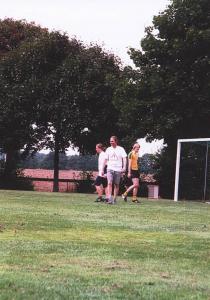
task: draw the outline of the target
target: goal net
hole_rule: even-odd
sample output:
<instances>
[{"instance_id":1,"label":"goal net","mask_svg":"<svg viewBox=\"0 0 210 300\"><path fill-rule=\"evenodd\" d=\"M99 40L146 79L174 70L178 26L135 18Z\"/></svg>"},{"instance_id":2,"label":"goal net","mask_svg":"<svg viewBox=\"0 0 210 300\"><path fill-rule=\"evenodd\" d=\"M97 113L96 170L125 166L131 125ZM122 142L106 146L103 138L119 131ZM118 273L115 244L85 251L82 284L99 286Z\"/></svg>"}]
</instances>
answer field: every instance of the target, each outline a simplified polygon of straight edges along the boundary
<instances>
[{"instance_id":1,"label":"goal net","mask_svg":"<svg viewBox=\"0 0 210 300\"><path fill-rule=\"evenodd\" d=\"M175 201L182 200L203 200L205 201L210 200L210 138L205 138L201 139L184 139L178 140L177 145L177 152L176 171L175 180L174 199Z\"/></svg>"}]
</instances>

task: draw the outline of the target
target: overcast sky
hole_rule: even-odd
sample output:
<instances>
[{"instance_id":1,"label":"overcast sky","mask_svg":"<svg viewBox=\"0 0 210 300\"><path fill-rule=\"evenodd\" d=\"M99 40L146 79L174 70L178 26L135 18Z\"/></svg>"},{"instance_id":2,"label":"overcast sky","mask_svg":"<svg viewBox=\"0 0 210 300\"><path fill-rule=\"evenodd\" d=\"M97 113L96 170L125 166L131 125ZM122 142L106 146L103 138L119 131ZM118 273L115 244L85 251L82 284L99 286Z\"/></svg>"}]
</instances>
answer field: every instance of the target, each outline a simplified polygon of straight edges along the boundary
<instances>
[{"instance_id":1,"label":"overcast sky","mask_svg":"<svg viewBox=\"0 0 210 300\"><path fill-rule=\"evenodd\" d=\"M34 21L35 23L48 28L67 32L71 36L75 36L86 43L95 42L104 46L104 48L118 55L125 64L131 64L127 51L129 47L139 48L140 41L144 36L144 31L145 27L151 25L153 16L164 10L169 3L169 0L58 0L0 0L0 18L11 17L15 19L25 19L28 21Z\"/></svg>"},{"instance_id":2,"label":"overcast sky","mask_svg":"<svg viewBox=\"0 0 210 300\"><path fill-rule=\"evenodd\" d=\"M37 24L52 30L58 30L69 33L70 38L74 36L88 44L94 42L103 46L105 50L110 51L120 57L124 64L132 64L127 52L129 47L139 48L141 39L144 37L144 28L152 24L153 16L164 10L170 2L169 0L58 0L0 0L0 19L7 18L24 19L28 21L33 21ZM142 151L150 151L148 147L156 150L156 144L151 145L153 146L143 147Z\"/></svg>"}]
</instances>

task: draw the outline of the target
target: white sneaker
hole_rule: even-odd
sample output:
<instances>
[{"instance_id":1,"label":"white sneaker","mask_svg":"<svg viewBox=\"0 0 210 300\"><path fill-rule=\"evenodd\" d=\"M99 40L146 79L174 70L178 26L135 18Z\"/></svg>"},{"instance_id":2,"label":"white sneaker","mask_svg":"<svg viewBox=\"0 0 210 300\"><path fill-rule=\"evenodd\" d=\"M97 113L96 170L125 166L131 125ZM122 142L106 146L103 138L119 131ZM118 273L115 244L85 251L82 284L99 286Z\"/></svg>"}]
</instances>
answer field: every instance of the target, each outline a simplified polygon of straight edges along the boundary
<instances>
[{"instance_id":1,"label":"white sneaker","mask_svg":"<svg viewBox=\"0 0 210 300\"><path fill-rule=\"evenodd\" d=\"M114 201L112 197L111 196L107 202L107 204L114 204Z\"/></svg>"}]
</instances>

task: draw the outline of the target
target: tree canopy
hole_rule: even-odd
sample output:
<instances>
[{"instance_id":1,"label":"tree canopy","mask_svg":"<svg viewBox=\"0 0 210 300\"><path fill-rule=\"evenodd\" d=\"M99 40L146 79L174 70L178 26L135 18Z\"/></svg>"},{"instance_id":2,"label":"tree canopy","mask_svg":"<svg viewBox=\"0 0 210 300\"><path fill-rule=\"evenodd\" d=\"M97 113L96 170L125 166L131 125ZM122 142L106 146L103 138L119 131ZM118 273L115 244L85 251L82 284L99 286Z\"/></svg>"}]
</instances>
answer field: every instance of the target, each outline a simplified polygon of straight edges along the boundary
<instances>
[{"instance_id":1,"label":"tree canopy","mask_svg":"<svg viewBox=\"0 0 210 300\"><path fill-rule=\"evenodd\" d=\"M1 146L7 154L7 161L10 162L18 150L25 149L25 153L45 147L54 151L55 178L58 178L59 152L63 152L71 145L78 147L81 153L91 153L95 148L95 144L107 140L110 134L119 134L120 130L117 125L118 111L112 102L116 84L121 71L120 62L113 54L107 53L98 45L87 46L74 38L70 39L66 34L55 31L50 32L32 23L29 24L23 21L15 21L7 19L0 22L1 35L3 42L0 51L1 55L0 62L0 130Z\"/></svg>"},{"instance_id":2,"label":"tree canopy","mask_svg":"<svg viewBox=\"0 0 210 300\"><path fill-rule=\"evenodd\" d=\"M207 0L173 0L166 10L153 18L153 26L146 28L146 35L141 42L141 49L130 49L130 55L137 69L131 77L134 87L138 87L135 92L135 97L131 97L138 120L143 120L139 124L140 129L147 133L151 138L163 138L167 143L178 138L191 137L204 137L209 135L208 129L210 120L209 116L210 112L209 98L210 82L210 56L209 52L210 42L210 2Z\"/></svg>"},{"instance_id":3,"label":"tree canopy","mask_svg":"<svg viewBox=\"0 0 210 300\"><path fill-rule=\"evenodd\" d=\"M207 0L173 0L165 11L154 17L152 26L146 28L144 37L141 42L141 49L137 49L131 48L129 52L136 68L133 70L125 69L126 75L122 81L120 91L115 104L121 109L123 118L127 120L126 125L135 124L135 130L151 139L163 139L169 147L163 151L165 155L170 155L170 169L172 173L165 176L165 180L173 182L174 173L176 145L177 138L185 138L208 137L210 124L210 54L209 50L210 46L210 2Z\"/></svg>"},{"instance_id":4,"label":"tree canopy","mask_svg":"<svg viewBox=\"0 0 210 300\"><path fill-rule=\"evenodd\" d=\"M47 33L46 29L43 29L31 23L27 23L24 21L15 21L11 19L6 19L0 22L0 36L1 40L0 51L0 140L1 146L7 154L7 159L5 173L9 173L14 167L14 159L18 150L25 147L25 145L30 145L35 144L40 137L38 130L34 130L33 123L34 125L35 105L35 100L33 91L33 82L28 74L32 68L27 64L27 59L25 59L30 49L29 45Z\"/></svg>"}]
</instances>

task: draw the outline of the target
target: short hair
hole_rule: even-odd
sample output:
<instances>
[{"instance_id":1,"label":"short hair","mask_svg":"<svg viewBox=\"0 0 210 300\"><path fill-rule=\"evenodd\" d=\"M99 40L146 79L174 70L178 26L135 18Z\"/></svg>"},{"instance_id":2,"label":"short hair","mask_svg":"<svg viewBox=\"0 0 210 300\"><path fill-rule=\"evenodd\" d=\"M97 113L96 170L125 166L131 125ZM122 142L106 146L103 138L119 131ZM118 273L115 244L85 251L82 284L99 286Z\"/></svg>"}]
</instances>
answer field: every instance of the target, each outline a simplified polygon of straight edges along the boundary
<instances>
[{"instance_id":1,"label":"short hair","mask_svg":"<svg viewBox=\"0 0 210 300\"><path fill-rule=\"evenodd\" d=\"M111 138L114 139L117 144L118 144L118 137L116 136L112 136L111 135L110 140Z\"/></svg>"},{"instance_id":2,"label":"short hair","mask_svg":"<svg viewBox=\"0 0 210 300\"><path fill-rule=\"evenodd\" d=\"M102 143L99 143L95 145L97 146L95 147L99 147L98 148L103 150L104 152L105 148L104 145Z\"/></svg>"}]
</instances>

